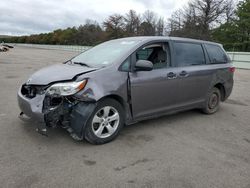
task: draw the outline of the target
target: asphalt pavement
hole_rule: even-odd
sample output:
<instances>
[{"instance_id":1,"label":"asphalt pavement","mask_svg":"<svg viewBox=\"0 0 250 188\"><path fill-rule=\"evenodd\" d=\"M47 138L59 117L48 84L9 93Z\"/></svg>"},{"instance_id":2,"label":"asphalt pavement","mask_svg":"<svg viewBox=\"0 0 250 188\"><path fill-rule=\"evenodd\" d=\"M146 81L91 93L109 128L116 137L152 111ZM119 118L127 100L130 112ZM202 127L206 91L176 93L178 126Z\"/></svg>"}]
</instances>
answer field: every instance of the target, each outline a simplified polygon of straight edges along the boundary
<instances>
[{"instance_id":1,"label":"asphalt pavement","mask_svg":"<svg viewBox=\"0 0 250 188\"><path fill-rule=\"evenodd\" d=\"M102 188L121 187L193 188L250 188L250 70L237 69L235 73L235 83L233 92L229 99L221 105L219 112L213 115L205 115L196 110L189 111L152 120L144 121L124 128L120 136L113 142L103 145L95 146L84 141L78 142L73 140L64 129L50 129L48 138L35 132L36 122L25 123L18 119L19 109L17 104L16 95L19 86L35 71L47 65L63 62L77 54L76 52L17 47L5 53L0 53L0 187L15 187L19 188L26 187L98 187Z\"/></svg>"}]
</instances>

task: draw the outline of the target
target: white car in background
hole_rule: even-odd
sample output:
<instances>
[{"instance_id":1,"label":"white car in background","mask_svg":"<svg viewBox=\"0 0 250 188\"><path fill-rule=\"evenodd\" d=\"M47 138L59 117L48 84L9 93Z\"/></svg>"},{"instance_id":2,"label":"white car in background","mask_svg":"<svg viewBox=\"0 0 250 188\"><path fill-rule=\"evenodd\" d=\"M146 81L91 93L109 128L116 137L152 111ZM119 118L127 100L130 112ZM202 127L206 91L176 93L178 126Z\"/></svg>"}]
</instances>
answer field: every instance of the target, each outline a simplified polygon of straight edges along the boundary
<instances>
[{"instance_id":1,"label":"white car in background","mask_svg":"<svg viewBox=\"0 0 250 188\"><path fill-rule=\"evenodd\" d=\"M14 47L9 45L2 43L0 45L0 52L5 52L9 50L11 48L12 48Z\"/></svg>"}]
</instances>

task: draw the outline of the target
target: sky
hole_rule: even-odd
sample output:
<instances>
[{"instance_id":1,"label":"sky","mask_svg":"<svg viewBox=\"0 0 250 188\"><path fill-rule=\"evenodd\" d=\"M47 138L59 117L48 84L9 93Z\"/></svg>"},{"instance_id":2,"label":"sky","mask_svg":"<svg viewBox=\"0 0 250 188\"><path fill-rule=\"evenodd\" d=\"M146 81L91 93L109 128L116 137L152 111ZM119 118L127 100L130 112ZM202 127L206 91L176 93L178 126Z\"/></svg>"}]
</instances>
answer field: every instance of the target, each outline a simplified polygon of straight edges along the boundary
<instances>
[{"instance_id":1,"label":"sky","mask_svg":"<svg viewBox=\"0 0 250 188\"><path fill-rule=\"evenodd\" d=\"M110 15L116 13L123 14L127 13L131 9L132 9L141 14L147 10L153 11L166 19L170 17L172 12L186 5L189 0L104 0L106 1L98 0L3 0L0 4L0 35L25 35L49 32L61 28L65 28L74 26L78 27L80 25L85 23L86 19L96 20L101 23Z\"/></svg>"}]
</instances>

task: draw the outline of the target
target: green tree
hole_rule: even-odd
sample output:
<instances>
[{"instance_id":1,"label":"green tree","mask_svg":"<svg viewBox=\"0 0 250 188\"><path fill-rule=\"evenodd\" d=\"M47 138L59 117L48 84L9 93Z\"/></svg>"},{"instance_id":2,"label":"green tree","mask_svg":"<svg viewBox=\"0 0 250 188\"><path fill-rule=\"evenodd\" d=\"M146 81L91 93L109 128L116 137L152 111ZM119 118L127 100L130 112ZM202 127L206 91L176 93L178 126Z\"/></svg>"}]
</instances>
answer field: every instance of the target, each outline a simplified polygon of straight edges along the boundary
<instances>
[{"instance_id":1,"label":"green tree","mask_svg":"<svg viewBox=\"0 0 250 188\"><path fill-rule=\"evenodd\" d=\"M239 42L241 42L243 43L242 50L245 51L250 51L250 1L248 0L243 0L245 1L241 1L238 5L238 7L236 13L236 14L238 18L236 21L236 25L238 28L239 32L238 34L239 38Z\"/></svg>"},{"instance_id":2,"label":"green tree","mask_svg":"<svg viewBox=\"0 0 250 188\"><path fill-rule=\"evenodd\" d=\"M76 44L81 45L95 45L103 41L104 39L103 35L103 31L100 26L96 21L88 20L87 20L85 25L80 25L78 29L75 36L76 40Z\"/></svg>"},{"instance_id":3,"label":"green tree","mask_svg":"<svg viewBox=\"0 0 250 188\"><path fill-rule=\"evenodd\" d=\"M231 19L227 22L221 25L217 28L212 31L212 36L214 40L224 44L224 45L227 50L242 51L250 51L250 1L248 0L244 0L239 3L235 12L236 19Z\"/></svg>"}]
</instances>

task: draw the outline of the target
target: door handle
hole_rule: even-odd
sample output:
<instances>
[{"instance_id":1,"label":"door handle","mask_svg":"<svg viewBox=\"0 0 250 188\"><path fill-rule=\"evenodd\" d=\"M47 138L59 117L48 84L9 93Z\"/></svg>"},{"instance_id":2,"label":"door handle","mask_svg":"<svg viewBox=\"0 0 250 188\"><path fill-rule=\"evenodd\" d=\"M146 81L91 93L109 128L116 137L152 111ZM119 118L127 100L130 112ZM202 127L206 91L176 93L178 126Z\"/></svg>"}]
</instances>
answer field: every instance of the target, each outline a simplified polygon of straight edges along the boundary
<instances>
[{"instance_id":1,"label":"door handle","mask_svg":"<svg viewBox=\"0 0 250 188\"><path fill-rule=\"evenodd\" d=\"M185 71L181 71L179 74L180 77L187 77L188 75L189 74Z\"/></svg>"},{"instance_id":2,"label":"door handle","mask_svg":"<svg viewBox=\"0 0 250 188\"><path fill-rule=\"evenodd\" d=\"M167 75L168 80L169 79L173 79L177 78L177 77L176 73L172 72L169 72Z\"/></svg>"}]
</instances>

